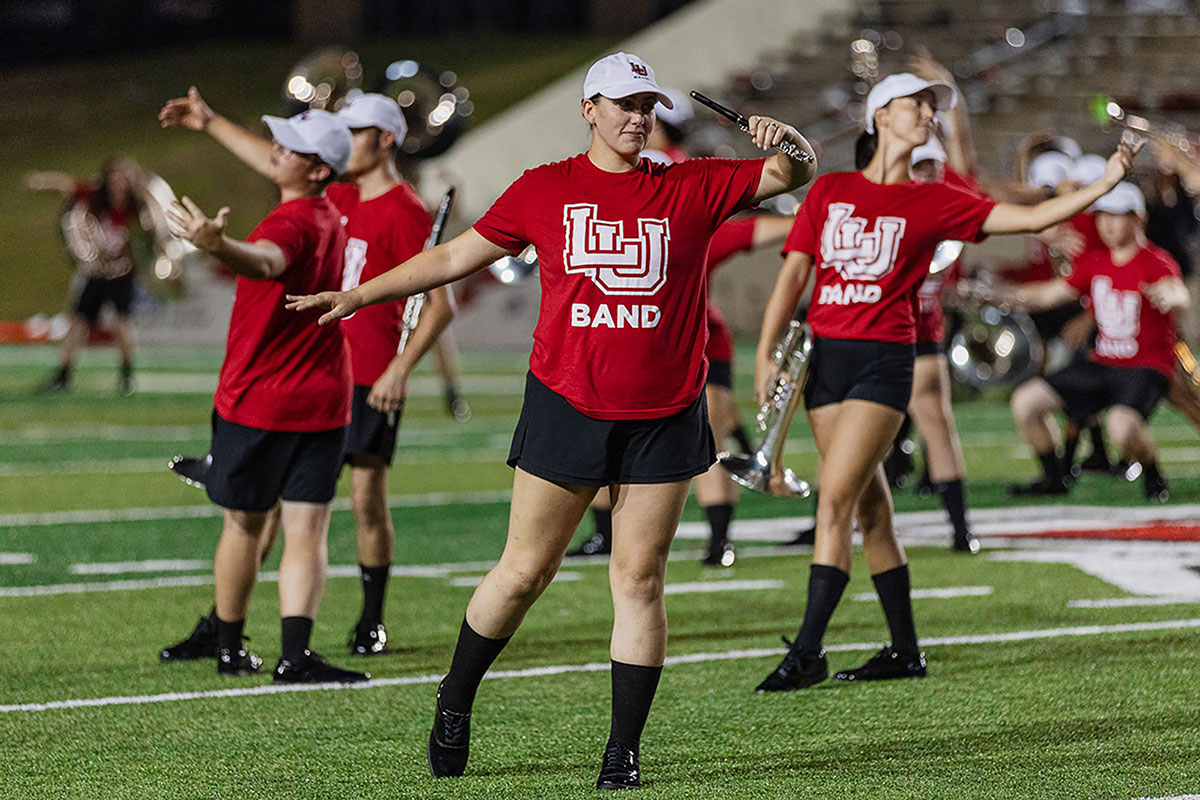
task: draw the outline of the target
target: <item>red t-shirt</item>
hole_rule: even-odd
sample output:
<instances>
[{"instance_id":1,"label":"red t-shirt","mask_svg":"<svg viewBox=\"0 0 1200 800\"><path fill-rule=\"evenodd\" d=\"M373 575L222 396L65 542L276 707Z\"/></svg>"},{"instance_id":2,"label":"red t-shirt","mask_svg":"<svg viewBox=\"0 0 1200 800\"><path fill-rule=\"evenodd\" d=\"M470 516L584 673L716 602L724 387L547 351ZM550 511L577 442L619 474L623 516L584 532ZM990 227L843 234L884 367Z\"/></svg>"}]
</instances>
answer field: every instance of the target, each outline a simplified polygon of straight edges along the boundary
<instances>
[{"instance_id":1,"label":"red t-shirt","mask_svg":"<svg viewBox=\"0 0 1200 800\"><path fill-rule=\"evenodd\" d=\"M483 238L515 254L530 242L537 247L542 295L530 364L533 375L587 416L610 420L664 418L689 406L703 390L707 367L705 356L707 281L704 266L710 238L724 220L752 203L765 160L694 159L667 166L643 158L629 173L608 173L594 166L585 154L526 171L473 227Z\"/></svg>"},{"instance_id":2,"label":"red t-shirt","mask_svg":"<svg viewBox=\"0 0 1200 800\"><path fill-rule=\"evenodd\" d=\"M252 232L246 241L269 240L281 248L288 260L284 273L270 280L252 280L238 276L224 362L214 400L215 411L228 421L265 430L301 432L323 431L347 425L350 421L351 378L349 356L340 325L317 326L320 310L298 312L285 310L285 296L337 290L340 286L345 238L337 209L324 197L308 197L279 204Z\"/></svg>"},{"instance_id":3,"label":"red t-shirt","mask_svg":"<svg viewBox=\"0 0 1200 800\"><path fill-rule=\"evenodd\" d=\"M1024 284L1048 281L1058 277L1049 249L1043 241L1035 235L1026 236L1026 262L1015 269L1004 269L1004 279L1010 283ZM1062 223L1070 226L1083 236L1084 248L1079 257L1094 250L1106 250L1096 229L1094 215L1085 211Z\"/></svg>"},{"instance_id":4,"label":"red t-shirt","mask_svg":"<svg viewBox=\"0 0 1200 800\"><path fill-rule=\"evenodd\" d=\"M401 183L382 195L363 202L355 185L334 183L328 187L327 196L341 213L347 237L341 290L346 291L391 269L420 252L427 241L433 221L420 199L407 183ZM364 307L340 322L350 350L354 384L370 386L379 378L397 353L405 300Z\"/></svg>"},{"instance_id":5,"label":"red t-shirt","mask_svg":"<svg viewBox=\"0 0 1200 800\"><path fill-rule=\"evenodd\" d=\"M978 241L985 237L980 229L996 203L942 183L907 182L888 185L871 183L857 171L822 175L811 187L783 248L783 252L803 252L814 257L816 280L807 319L816 335L828 338L882 341L910 344L916 341L914 307L916 289L925 278L936 246L940 240Z\"/></svg>"},{"instance_id":6,"label":"red t-shirt","mask_svg":"<svg viewBox=\"0 0 1200 800\"><path fill-rule=\"evenodd\" d=\"M929 274L919 287L916 296L915 314L918 344L943 342L945 335L945 323L943 311L943 294L946 287L957 282L961 273L961 257L940 272ZM979 196L987 198L986 192L971 176L959 173L948 166L944 166L944 182L949 185Z\"/></svg>"},{"instance_id":7,"label":"red t-shirt","mask_svg":"<svg viewBox=\"0 0 1200 800\"><path fill-rule=\"evenodd\" d=\"M1127 264L1115 266L1107 249L1090 251L1076 260L1073 272L1066 280L1073 288L1089 296L1097 327L1096 345L1089 358L1098 363L1114 366L1155 369L1170 378L1174 376L1176 331L1173 314L1161 312L1141 294L1141 287L1171 276L1181 277L1179 266L1167 252L1152 244L1146 244Z\"/></svg>"},{"instance_id":8,"label":"red t-shirt","mask_svg":"<svg viewBox=\"0 0 1200 800\"><path fill-rule=\"evenodd\" d=\"M710 276L720 266L733 255L752 250L756 219L752 218L731 220L723 224L716 232L710 242L706 264L706 270ZM733 361L733 344L732 335L719 309L710 301L707 305L706 310L708 337L705 354L709 361Z\"/></svg>"}]
</instances>

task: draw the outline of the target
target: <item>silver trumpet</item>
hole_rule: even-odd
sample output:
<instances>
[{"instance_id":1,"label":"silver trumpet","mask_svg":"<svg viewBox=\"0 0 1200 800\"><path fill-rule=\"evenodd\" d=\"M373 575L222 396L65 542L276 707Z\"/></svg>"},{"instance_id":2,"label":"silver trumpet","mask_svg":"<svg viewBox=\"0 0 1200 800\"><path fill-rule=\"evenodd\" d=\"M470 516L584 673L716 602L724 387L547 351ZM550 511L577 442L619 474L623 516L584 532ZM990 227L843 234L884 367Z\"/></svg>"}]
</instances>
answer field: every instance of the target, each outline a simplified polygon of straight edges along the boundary
<instances>
[{"instance_id":1,"label":"silver trumpet","mask_svg":"<svg viewBox=\"0 0 1200 800\"><path fill-rule=\"evenodd\" d=\"M775 376L767 399L760 408L756 418L759 429L765 436L760 446L751 455L723 452L718 455L718 460L736 482L754 491L769 493L772 474L781 474L789 493L796 497L807 497L811 491L810 485L781 464L787 432L802 395L812 348L812 334L807 324L792 320L785 334L774 349L772 359L775 366Z\"/></svg>"}]
</instances>

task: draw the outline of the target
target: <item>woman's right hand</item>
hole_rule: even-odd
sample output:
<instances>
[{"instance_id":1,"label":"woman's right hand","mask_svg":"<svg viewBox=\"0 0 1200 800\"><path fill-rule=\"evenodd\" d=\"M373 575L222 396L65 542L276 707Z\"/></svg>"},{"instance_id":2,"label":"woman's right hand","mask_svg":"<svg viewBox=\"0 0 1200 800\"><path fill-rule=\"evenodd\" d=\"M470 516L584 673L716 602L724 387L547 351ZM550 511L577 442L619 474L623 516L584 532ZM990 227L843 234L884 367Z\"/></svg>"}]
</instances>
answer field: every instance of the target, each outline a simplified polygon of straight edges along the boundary
<instances>
[{"instance_id":1,"label":"woman's right hand","mask_svg":"<svg viewBox=\"0 0 1200 800\"><path fill-rule=\"evenodd\" d=\"M347 317L363 306L354 289L344 292L327 291L312 295L302 295L298 296L286 295L287 302L285 308L289 310L300 311L315 309L330 309L318 319L318 324L322 326L334 321Z\"/></svg>"},{"instance_id":2,"label":"woman's right hand","mask_svg":"<svg viewBox=\"0 0 1200 800\"><path fill-rule=\"evenodd\" d=\"M772 389L776 377L777 367L769 353L763 354L759 353L756 357L756 363L754 383L756 401L760 406L766 402Z\"/></svg>"},{"instance_id":3,"label":"woman's right hand","mask_svg":"<svg viewBox=\"0 0 1200 800\"><path fill-rule=\"evenodd\" d=\"M160 111L158 117L161 127L181 127L196 131L204 131L215 115L213 111L202 98L195 86L190 86L186 96L169 100Z\"/></svg>"},{"instance_id":4,"label":"woman's right hand","mask_svg":"<svg viewBox=\"0 0 1200 800\"><path fill-rule=\"evenodd\" d=\"M1123 135L1115 152L1109 157L1102 180L1110 186L1115 186L1124 179L1130 170L1133 158L1141 151L1147 140L1134 134Z\"/></svg>"}]
</instances>

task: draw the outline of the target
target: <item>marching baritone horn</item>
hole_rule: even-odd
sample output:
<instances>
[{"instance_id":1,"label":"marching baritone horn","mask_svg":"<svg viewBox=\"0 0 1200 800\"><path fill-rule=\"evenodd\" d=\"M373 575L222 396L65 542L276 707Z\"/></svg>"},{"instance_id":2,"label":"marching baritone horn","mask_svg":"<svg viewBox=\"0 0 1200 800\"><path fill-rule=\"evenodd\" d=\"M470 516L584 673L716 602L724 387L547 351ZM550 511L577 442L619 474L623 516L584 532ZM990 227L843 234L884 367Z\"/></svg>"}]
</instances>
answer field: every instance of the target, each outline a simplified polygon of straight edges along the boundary
<instances>
[{"instance_id":1,"label":"marching baritone horn","mask_svg":"<svg viewBox=\"0 0 1200 800\"><path fill-rule=\"evenodd\" d=\"M772 475L780 475L788 494L795 497L807 497L811 490L808 483L800 479L789 469L783 467L782 458L787 432L802 395L812 348L812 334L807 324L792 320L784 336L773 350L774 377L766 400L757 415L758 427L765 435L761 445L751 454L732 454L724 451L718 455L718 460L736 482L755 491L770 493Z\"/></svg>"}]
</instances>

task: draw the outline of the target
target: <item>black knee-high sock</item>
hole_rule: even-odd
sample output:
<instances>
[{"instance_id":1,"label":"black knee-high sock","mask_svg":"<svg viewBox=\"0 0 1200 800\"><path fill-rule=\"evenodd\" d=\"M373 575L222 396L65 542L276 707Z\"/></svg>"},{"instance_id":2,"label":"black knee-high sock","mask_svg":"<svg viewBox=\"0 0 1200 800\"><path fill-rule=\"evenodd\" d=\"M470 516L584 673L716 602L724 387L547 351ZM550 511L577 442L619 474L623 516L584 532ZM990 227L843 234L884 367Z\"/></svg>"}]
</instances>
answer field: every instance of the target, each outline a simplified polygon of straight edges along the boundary
<instances>
[{"instance_id":1,"label":"black knee-high sock","mask_svg":"<svg viewBox=\"0 0 1200 800\"><path fill-rule=\"evenodd\" d=\"M609 741L637 750L641 736L662 672L662 667L641 666L612 661L612 716Z\"/></svg>"},{"instance_id":2,"label":"black knee-high sock","mask_svg":"<svg viewBox=\"0 0 1200 800\"><path fill-rule=\"evenodd\" d=\"M749 439L743 424L739 424L731 431L731 435L735 440L743 453L753 453L755 449L752 445Z\"/></svg>"},{"instance_id":3,"label":"black knee-high sock","mask_svg":"<svg viewBox=\"0 0 1200 800\"><path fill-rule=\"evenodd\" d=\"M281 618L281 652L282 658L295 664L305 660L311 637L314 622L312 618L300 616L292 616Z\"/></svg>"},{"instance_id":4,"label":"black knee-high sock","mask_svg":"<svg viewBox=\"0 0 1200 800\"><path fill-rule=\"evenodd\" d=\"M908 567L906 564L872 576L887 622L892 640L892 648L903 657L913 657L919 652L912 611L910 577Z\"/></svg>"},{"instance_id":5,"label":"black knee-high sock","mask_svg":"<svg viewBox=\"0 0 1200 800\"><path fill-rule=\"evenodd\" d=\"M359 623L365 627L373 627L383 622L383 608L387 584L390 573L390 564L377 567L368 567L360 564L360 574L363 591L363 608Z\"/></svg>"},{"instance_id":6,"label":"black knee-high sock","mask_svg":"<svg viewBox=\"0 0 1200 800\"><path fill-rule=\"evenodd\" d=\"M716 546L722 546L728 541L728 530L733 514L733 504L718 504L703 507L711 528L711 545Z\"/></svg>"},{"instance_id":7,"label":"black knee-high sock","mask_svg":"<svg viewBox=\"0 0 1200 800\"><path fill-rule=\"evenodd\" d=\"M493 639L482 636L474 631L464 618L449 672L441 684L441 699L443 707L457 713L470 713L479 684L495 659L512 638Z\"/></svg>"},{"instance_id":8,"label":"black knee-high sock","mask_svg":"<svg viewBox=\"0 0 1200 800\"><path fill-rule=\"evenodd\" d=\"M612 535L612 512L611 508L600 508L592 507L591 511L596 530L596 534L603 536L606 540L611 541Z\"/></svg>"},{"instance_id":9,"label":"black knee-high sock","mask_svg":"<svg viewBox=\"0 0 1200 800\"><path fill-rule=\"evenodd\" d=\"M969 528L966 519L966 505L964 484L962 478L957 480L938 483L936 487L952 524L956 536L963 537L969 533Z\"/></svg>"},{"instance_id":10,"label":"black knee-high sock","mask_svg":"<svg viewBox=\"0 0 1200 800\"><path fill-rule=\"evenodd\" d=\"M823 636L833 612L839 601L849 580L849 575L836 567L814 563L810 568L810 574L807 600L803 622L793 646L804 656L814 656L821 652Z\"/></svg>"},{"instance_id":11,"label":"black knee-high sock","mask_svg":"<svg viewBox=\"0 0 1200 800\"><path fill-rule=\"evenodd\" d=\"M227 648L235 652L241 648L245 619L230 621L223 620L216 616L214 608L211 618L215 623L217 643L219 648Z\"/></svg>"}]
</instances>

